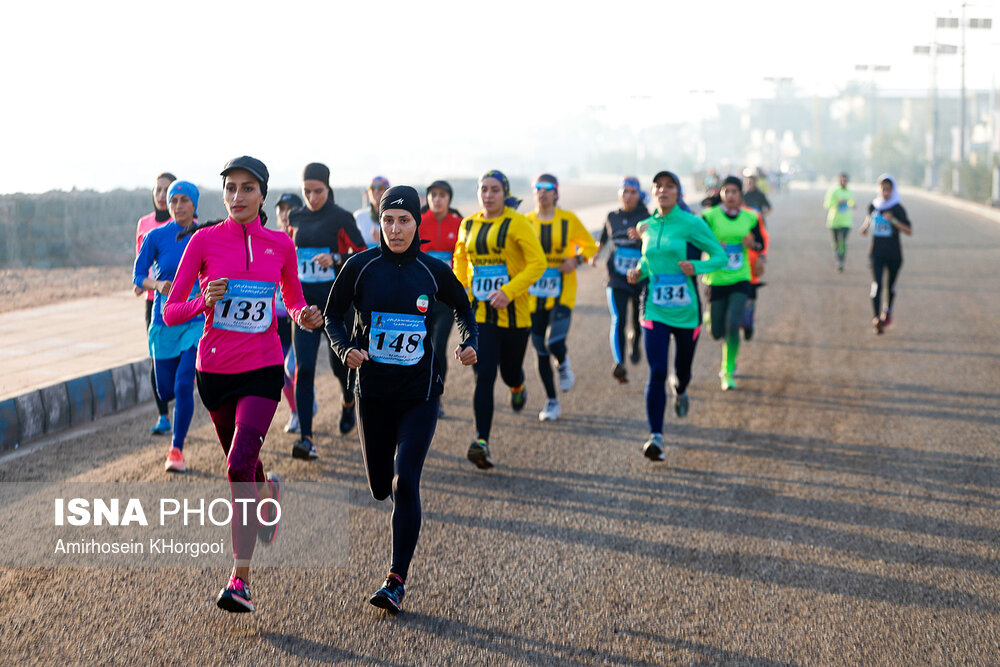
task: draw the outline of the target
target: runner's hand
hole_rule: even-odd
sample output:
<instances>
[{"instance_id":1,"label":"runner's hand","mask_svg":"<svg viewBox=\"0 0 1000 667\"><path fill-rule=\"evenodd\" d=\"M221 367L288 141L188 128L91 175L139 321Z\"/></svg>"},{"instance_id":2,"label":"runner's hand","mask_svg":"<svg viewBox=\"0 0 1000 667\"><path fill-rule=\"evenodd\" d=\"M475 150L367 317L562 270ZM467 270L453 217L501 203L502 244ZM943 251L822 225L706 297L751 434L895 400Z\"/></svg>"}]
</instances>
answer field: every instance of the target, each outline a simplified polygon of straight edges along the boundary
<instances>
[{"instance_id":1,"label":"runner's hand","mask_svg":"<svg viewBox=\"0 0 1000 667\"><path fill-rule=\"evenodd\" d=\"M742 243L746 248L751 249L753 248L756 242L754 235L752 233L747 235L742 239Z\"/></svg>"},{"instance_id":2,"label":"runner's hand","mask_svg":"<svg viewBox=\"0 0 1000 667\"><path fill-rule=\"evenodd\" d=\"M360 367L362 363L369 360L369 355L365 351L358 348L354 348L349 351L344 365L351 369L356 369Z\"/></svg>"},{"instance_id":3,"label":"runner's hand","mask_svg":"<svg viewBox=\"0 0 1000 667\"><path fill-rule=\"evenodd\" d=\"M695 275L695 270L692 262L688 261L680 261L677 265L681 270L684 275L690 277Z\"/></svg>"},{"instance_id":4,"label":"runner's hand","mask_svg":"<svg viewBox=\"0 0 1000 667\"><path fill-rule=\"evenodd\" d=\"M333 257L328 253L319 253L313 257L313 261L320 265L321 267L326 268L331 268L334 264Z\"/></svg>"},{"instance_id":5,"label":"runner's hand","mask_svg":"<svg viewBox=\"0 0 1000 667\"><path fill-rule=\"evenodd\" d=\"M558 268L558 271L562 274L567 274L572 272L577 269L578 263L576 257L571 257L566 259L562 262Z\"/></svg>"},{"instance_id":6,"label":"runner's hand","mask_svg":"<svg viewBox=\"0 0 1000 667\"><path fill-rule=\"evenodd\" d=\"M498 289L491 293L488 300L490 304L494 309L499 310L507 307L512 302L509 298L503 291Z\"/></svg>"},{"instance_id":7,"label":"runner's hand","mask_svg":"<svg viewBox=\"0 0 1000 667\"><path fill-rule=\"evenodd\" d=\"M324 319L322 314L316 306L311 305L299 312L299 325L308 330L312 330L318 328L324 324Z\"/></svg>"},{"instance_id":8,"label":"runner's hand","mask_svg":"<svg viewBox=\"0 0 1000 667\"><path fill-rule=\"evenodd\" d=\"M627 282L630 284L637 284L639 278L640 272L638 268L629 269L626 275Z\"/></svg>"},{"instance_id":9,"label":"runner's hand","mask_svg":"<svg viewBox=\"0 0 1000 667\"><path fill-rule=\"evenodd\" d=\"M136 297L137 296L141 296L145 291L147 291L142 288L137 286L133 286L133 291Z\"/></svg>"},{"instance_id":10,"label":"runner's hand","mask_svg":"<svg viewBox=\"0 0 1000 667\"><path fill-rule=\"evenodd\" d=\"M460 344L455 350L455 357L465 366L469 366L475 364L477 361L477 354L474 348L468 347L463 348Z\"/></svg>"},{"instance_id":11,"label":"runner's hand","mask_svg":"<svg viewBox=\"0 0 1000 667\"><path fill-rule=\"evenodd\" d=\"M161 281L157 281L156 291L165 296L168 296L172 285L172 282L169 280L165 280Z\"/></svg>"},{"instance_id":12,"label":"runner's hand","mask_svg":"<svg viewBox=\"0 0 1000 667\"><path fill-rule=\"evenodd\" d=\"M208 282L204 295L204 299L206 307L213 307L218 301L222 299L225 294L228 287L228 278L221 278Z\"/></svg>"}]
</instances>

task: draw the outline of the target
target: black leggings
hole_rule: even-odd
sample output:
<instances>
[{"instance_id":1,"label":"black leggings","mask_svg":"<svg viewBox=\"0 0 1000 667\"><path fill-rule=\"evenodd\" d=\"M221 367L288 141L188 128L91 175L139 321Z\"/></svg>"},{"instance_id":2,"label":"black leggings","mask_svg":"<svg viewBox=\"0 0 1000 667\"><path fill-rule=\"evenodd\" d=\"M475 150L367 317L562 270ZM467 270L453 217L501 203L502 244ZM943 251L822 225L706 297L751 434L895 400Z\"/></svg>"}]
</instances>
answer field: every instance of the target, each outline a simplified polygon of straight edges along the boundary
<instances>
[{"instance_id":1,"label":"black leggings","mask_svg":"<svg viewBox=\"0 0 1000 667\"><path fill-rule=\"evenodd\" d=\"M884 293L888 292L885 313L891 313L895 294L895 283L902 264L902 257L888 258L872 255L870 259L874 279L871 286L870 295L872 302L874 315L876 318L880 317L882 310L881 306ZM886 270L888 274L888 281L886 285L884 274Z\"/></svg>"},{"instance_id":2,"label":"black leggings","mask_svg":"<svg viewBox=\"0 0 1000 667\"><path fill-rule=\"evenodd\" d=\"M320 343L325 336L329 343L329 336L323 327L309 331L296 326L292 331L292 342L296 363L295 388L295 402L299 419L301 436L307 438L312 436L315 371ZM340 383L343 401L348 402L354 398L348 390L348 370L336 355L328 343L327 348L330 367Z\"/></svg>"},{"instance_id":3,"label":"black leggings","mask_svg":"<svg viewBox=\"0 0 1000 667\"><path fill-rule=\"evenodd\" d=\"M494 387L498 368L503 381L510 389L522 386L524 382L523 362L530 332L530 328L509 328L487 323L479 323L477 361L474 365L476 380L473 404L477 437L488 441L490 434L494 409Z\"/></svg>"},{"instance_id":4,"label":"black leggings","mask_svg":"<svg viewBox=\"0 0 1000 667\"><path fill-rule=\"evenodd\" d=\"M390 571L405 579L418 540L422 517L419 489L422 467L436 428L439 397L423 400L374 399L361 397L358 401L359 431L370 490L375 500L382 500L392 495L394 504L391 521L392 531L392 556Z\"/></svg>"},{"instance_id":5,"label":"black leggings","mask_svg":"<svg viewBox=\"0 0 1000 667\"><path fill-rule=\"evenodd\" d=\"M843 264L846 254L846 243L848 235L850 231L850 227L832 228L833 246L835 251L836 259Z\"/></svg>"},{"instance_id":6,"label":"black leggings","mask_svg":"<svg viewBox=\"0 0 1000 667\"><path fill-rule=\"evenodd\" d=\"M169 402L161 399L158 394L156 389L155 370L155 362L151 357L150 362L150 381L153 391L153 397L157 407L158 413L161 417L167 417ZM146 300L145 305L145 319L146 329L148 333L151 322L152 314L152 309L154 304L154 300Z\"/></svg>"},{"instance_id":7,"label":"black leggings","mask_svg":"<svg viewBox=\"0 0 1000 667\"><path fill-rule=\"evenodd\" d=\"M560 365L564 363L568 354L566 340L571 322L572 310L564 305L558 305L549 310L540 310L531 314L531 340L538 357L538 370L548 398L553 399L557 398L550 356L554 356ZM546 341L546 332L549 336Z\"/></svg>"},{"instance_id":8,"label":"black leggings","mask_svg":"<svg viewBox=\"0 0 1000 667\"><path fill-rule=\"evenodd\" d=\"M633 337L632 343L633 349L637 349L641 339L640 310L639 295L629 290L607 287L606 294L612 319L610 334L610 344L614 360L617 365L623 363L625 353L626 327L629 321L627 314L629 302L632 304L632 316L631 320Z\"/></svg>"}]
</instances>

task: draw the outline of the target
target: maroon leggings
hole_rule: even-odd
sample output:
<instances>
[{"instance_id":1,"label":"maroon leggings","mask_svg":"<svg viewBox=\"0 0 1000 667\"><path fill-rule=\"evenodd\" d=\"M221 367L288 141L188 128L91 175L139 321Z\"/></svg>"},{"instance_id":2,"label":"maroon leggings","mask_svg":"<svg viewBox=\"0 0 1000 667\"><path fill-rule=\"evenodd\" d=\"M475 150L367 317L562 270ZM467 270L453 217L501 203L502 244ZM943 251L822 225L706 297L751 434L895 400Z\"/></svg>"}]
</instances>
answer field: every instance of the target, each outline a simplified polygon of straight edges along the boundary
<instances>
[{"instance_id":1,"label":"maroon leggings","mask_svg":"<svg viewBox=\"0 0 1000 667\"><path fill-rule=\"evenodd\" d=\"M233 517L231 528L234 556L236 560L249 562L255 549L258 527L256 512L257 485L266 481L259 453L271 421L278 405L276 401L255 396L244 396L226 403L217 410L209 412L227 459L227 476L230 483L233 503ZM253 501L245 504L247 521L243 522L244 504L236 502L241 499Z\"/></svg>"}]
</instances>

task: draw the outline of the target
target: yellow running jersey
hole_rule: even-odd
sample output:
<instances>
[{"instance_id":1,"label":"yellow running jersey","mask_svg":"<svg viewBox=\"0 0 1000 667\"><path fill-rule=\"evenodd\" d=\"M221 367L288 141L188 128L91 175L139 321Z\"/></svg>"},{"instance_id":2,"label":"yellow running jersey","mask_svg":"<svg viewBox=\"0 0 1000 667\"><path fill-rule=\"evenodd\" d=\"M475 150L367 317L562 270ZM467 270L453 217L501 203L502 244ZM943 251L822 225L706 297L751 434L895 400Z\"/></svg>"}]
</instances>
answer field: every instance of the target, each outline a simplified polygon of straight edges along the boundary
<instances>
[{"instance_id":1,"label":"yellow running jersey","mask_svg":"<svg viewBox=\"0 0 1000 667\"><path fill-rule=\"evenodd\" d=\"M546 267L546 260L539 242L526 218L509 206L497 217L486 219L483 210L462 221L453 257L454 274L467 289L478 323L491 323L504 328L526 328L530 326L530 314L527 291L542 275ZM489 294L500 288L511 301L509 306L500 310L494 309L488 302Z\"/></svg>"},{"instance_id":2,"label":"yellow running jersey","mask_svg":"<svg viewBox=\"0 0 1000 667\"><path fill-rule=\"evenodd\" d=\"M558 268L567 258L574 257L579 251L583 256L584 260L588 260L597 253L597 244L576 215L572 212L556 208L552 220L545 221L539 220L537 209L525 215L531 224L545 254L547 270L541 279L529 289L529 302L530 312L541 310L549 310L556 305L565 305L571 309L574 307L577 288L576 270L563 274L558 273Z\"/></svg>"}]
</instances>

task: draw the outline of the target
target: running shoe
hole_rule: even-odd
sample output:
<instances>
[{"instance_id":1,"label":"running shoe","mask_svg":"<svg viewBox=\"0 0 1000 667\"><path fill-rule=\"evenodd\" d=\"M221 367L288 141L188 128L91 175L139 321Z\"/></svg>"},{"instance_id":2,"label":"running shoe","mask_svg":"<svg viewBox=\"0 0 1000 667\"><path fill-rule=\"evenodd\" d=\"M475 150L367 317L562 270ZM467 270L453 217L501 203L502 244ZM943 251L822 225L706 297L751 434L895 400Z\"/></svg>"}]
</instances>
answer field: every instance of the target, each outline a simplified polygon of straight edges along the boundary
<instances>
[{"instance_id":1,"label":"running shoe","mask_svg":"<svg viewBox=\"0 0 1000 667\"><path fill-rule=\"evenodd\" d=\"M439 403L438 414L438 419L443 419L446 417L445 412Z\"/></svg>"},{"instance_id":2,"label":"running shoe","mask_svg":"<svg viewBox=\"0 0 1000 667\"><path fill-rule=\"evenodd\" d=\"M169 472L184 472L186 469L185 458L181 449L173 447L167 453L165 464L165 470Z\"/></svg>"},{"instance_id":3,"label":"running shoe","mask_svg":"<svg viewBox=\"0 0 1000 667\"><path fill-rule=\"evenodd\" d=\"M619 363L614 366L613 373L613 377L621 384L628 383L626 367L622 364Z\"/></svg>"},{"instance_id":4,"label":"running shoe","mask_svg":"<svg viewBox=\"0 0 1000 667\"><path fill-rule=\"evenodd\" d=\"M155 425L150 429L151 435L163 435L171 432L171 425L167 416L161 415Z\"/></svg>"},{"instance_id":5,"label":"running shoe","mask_svg":"<svg viewBox=\"0 0 1000 667\"><path fill-rule=\"evenodd\" d=\"M880 335L884 332L884 324L881 318L875 317L872 321L873 330L875 334Z\"/></svg>"},{"instance_id":6,"label":"running shoe","mask_svg":"<svg viewBox=\"0 0 1000 667\"><path fill-rule=\"evenodd\" d=\"M892 313L888 311L883 314L882 318L882 325L883 329L891 326L892 322Z\"/></svg>"},{"instance_id":7,"label":"running shoe","mask_svg":"<svg viewBox=\"0 0 1000 667\"><path fill-rule=\"evenodd\" d=\"M472 441L467 452L467 458L480 469L488 469L493 467L493 462L491 458L487 442L482 438Z\"/></svg>"},{"instance_id":8,"label":"running shoe","mask_svg":"<svg viewBox=\"0 0 1000 667\"><path fill-rule=\"evenodd\" d=\"M234 613L242 613L253 612L255 608L251 599L251 595L247 585L242 579L232 576L229 580L228 585L218 593L216 602L218 607L224 610Z\"/></svg>"},{"instance_id":9,"label":"running shoe","mask_svg":"<svg viewBox=\"0 0 1000 667\"><path fill-rule=\"evenodd\" d=\"M277 536L280 520L272 525L268 525L260 524L258 530L258 538L260 542L266 546L274 542ZM276 503L280 503L280 499L282 490L283 483L281 477L276 473L268 473L266 478L270 491L270 496ZM278 516L278 508L272 503L266 503L262 505L263 509L262 518L269 523L273 522Z\"/></svg>"},{"instance_id":10,"label":"running shoe","mask_svg":"<svg viewBox=\"0 0 1000 667\"><path fill-rule=\"evenodd\" d=\"M373 605L389 612L395 614L401 611L401 606L405 593L405 587L403 582L396 574L390 573L383 582L382 587L371 596L369 603Z\"/></svg>"},{"instance_id":11,"label":"running shoe","mask_svg":"<svg viewBox=\"0 0 1000 667\"><path fill-rule=\"evenodd\" d=\"M679 418L685 418L689 410L689 399L686 391L682 393L678 393L677 388L677 377L671 373L668 380L673 398L673 405L675 413Z\"/></svg>"},{"instance_id":12,"label":"running shoe","mask_svg":"<svg viewBox=\"0 0 1000 667\"><path fill-rule=\"evenodd\" d=\"M748 341L752 339L754 331L753 325L745 325L742 327L744 340Z\"/></svg>"},{"instance_id":13,"label":"running shoe","mask_svg":"<svg viewBox=\"0 0 1000 667\"><path fill-rule=\"evenodd\" d=\"M524 407L526 403L526 394L527 394L525 386L522 384L518 389L511 389L511 407L516 412L520 412Z\"/></svg>"},{"instance_id":14,"label":"running shoe","mask_svg":"<svg viewBox=\"0 0 1000 667\"><path fill-rule=\"evenodd\" d=\"M732 374L726 373L720 374L721 382L721 388L725 391L738 389L738 386Z\"/></svg>"},{"instance_id":15,"label":"running shoe","mask_svg":"<svg viewBox=\"0 0 1000 667\"><path fill-rule=\"evenodd\" d=\"M546 406L543 410L539 412L539 421L556 421L561 415L561 406L558 399L548 399Z\"/></svg>"},{"instance_id":16,"label":"running shoe","mask_svg":"<svg viewBox=\"0 0 1000 667\"><path fill-rule=\"evenodd\" d=\"M289 420L283 430L287 433L298 433L300 429L299 419L297 413L298 412L292 412Z\"/></svg>"},{"instance_id":17,"label":"running shoe","mask_svg":"<svg viewBox=\"0 0 1000 667\"><path fill-rule=\"evenodd\" d=\"M643 455L647 458L653 461L662 461L665 459L663 442L663 438L661 434L651 434L650 438L643 444Z\"/></svg>"},{"instance_id":18,"label":"running shoe","mask_svg":"<svg viewBox=\"0 0 1000 667\"><path fill-rule=\"evenodd\" d=\"M561 391L566 392L570 391L573 387L575 383L575 376L571 368L568 354L564 362L558 365L559 381Z\"/></svg>"},{"instance_id":19,"label":"running shoe","mask_svg":"<svg viewBox=\"0 0 1000 667\"><path fill-rule=\"evenodd\" d=\"M641 359L641 355L640 346L641 336L633 333L630 337L631 347L630 358L631 364L638 364Z\"/></svg>"},{"instance_id":20,"label":"running shoe","mask_svg":"<svg viewBox=\"0 0 1000 667\"><path fill-rule=\"evenodd\" d=\"M843 273L844 269L844 264L843 262L839 262L837 268L838 273Z\"/></svg>"},{"instance_id":21,"label":"running shoe","mask_svg":"<svg viewBox=\"0 0 1000 667\"><path fill-rule=\"evenodd\" d=\"M356 422L355 411L355 406L352 402L351 406L342 405L342 413L339 424L339 430L341 435L345 435L351 431L354 427Z\"/></svg>"},{"instance_id":22,"label":"running shoe","mask_svg":"<svg viewBox=\"0 0 1000 667\"><path fill-rule=\"evenodd\" d=\"M318 454L309 438L303 437L292 446L292 456L295 458L311 460L318 458Z\"/></svg>"}]
</instances>

